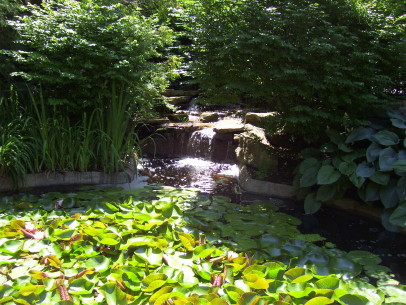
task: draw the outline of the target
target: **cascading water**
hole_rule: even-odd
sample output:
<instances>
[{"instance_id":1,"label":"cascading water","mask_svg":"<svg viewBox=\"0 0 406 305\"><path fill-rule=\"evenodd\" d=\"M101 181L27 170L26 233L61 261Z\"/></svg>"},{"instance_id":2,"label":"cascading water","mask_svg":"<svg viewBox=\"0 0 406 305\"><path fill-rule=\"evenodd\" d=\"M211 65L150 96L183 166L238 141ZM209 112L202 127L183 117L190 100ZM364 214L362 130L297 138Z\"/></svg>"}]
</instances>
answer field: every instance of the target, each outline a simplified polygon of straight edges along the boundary
<instances>
[{"instance_id":1,"label":"cascading water","mask_svg":"<svg viewBox=\"0 0 406 305\"><path fill-rule=\"evenodd\" d=\"M210 160L213 152L213 141L215 134L214 128L203 128L205 129L198 130L193 132L189 140L188 145L187 152L187 156L201 158L208 160Z\"/></svg>"}]
</instances>

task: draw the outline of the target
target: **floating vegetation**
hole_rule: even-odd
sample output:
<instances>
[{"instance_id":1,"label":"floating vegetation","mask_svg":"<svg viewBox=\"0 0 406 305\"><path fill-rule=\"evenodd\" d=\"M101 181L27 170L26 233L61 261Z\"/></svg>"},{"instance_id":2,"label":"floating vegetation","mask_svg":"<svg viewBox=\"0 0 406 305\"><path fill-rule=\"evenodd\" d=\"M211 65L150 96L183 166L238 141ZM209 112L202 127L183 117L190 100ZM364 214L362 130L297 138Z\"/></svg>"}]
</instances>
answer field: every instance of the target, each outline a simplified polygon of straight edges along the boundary
<instances>
[{"instance_id":1,"label":"floating vegetation","mask_svg":"<svg viewBox=\"0 0 406 305\"><path fill-rule=\"evenodd\" d=\"M387 268L380 265L380 257L364 251L345 252L331 248L331 244L318 235L302 235L297 229L298 219L279 212L272 204L260 202L245 206L234 204L225 196L201 196L194 191L169 188L148 188L130 191L113 188L95 188L76 193L48 193L40 196L28 195L7 196L0 198L0 304L7 304L172 304L239 304L365 304L400 303L405 300L405 287L392 279ZM367 282L370 277L378 278L377 287Z\"/></svg>"}]
</instances>

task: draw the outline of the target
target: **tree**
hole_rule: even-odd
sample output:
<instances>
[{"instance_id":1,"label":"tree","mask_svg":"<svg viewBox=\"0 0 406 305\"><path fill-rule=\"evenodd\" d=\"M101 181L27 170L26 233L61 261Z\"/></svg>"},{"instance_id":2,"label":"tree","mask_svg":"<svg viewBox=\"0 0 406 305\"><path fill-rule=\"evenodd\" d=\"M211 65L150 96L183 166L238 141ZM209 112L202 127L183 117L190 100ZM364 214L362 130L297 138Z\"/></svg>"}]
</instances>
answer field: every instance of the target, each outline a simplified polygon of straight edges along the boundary
<instances>
[{"instance_id":1,"label":"tree","mask_svg":"<svg viewBox=\"0 0 406 305\"><path fill-rule=\"evenodd\" d=\"M112 84L129 88L135 107L150 108L153 101L168 83L168 74L176 60L161 57L161 52L171 41L171 32L168 28L155 24L154 20L141 16L136 6L115 1L96 0L92 1L62 0L63 1L47 0L41 6L28 4L31 13L8 23L19 33L18 50L8 51L20 68L11 74L15 77L23 77L31 86L41 84L45 96L54 104L68 104L76 111L93 108L96 101L103 100L106 104L110 99Z\"/></svg>"},{"instance_id":2,"label":"tree","mask_svg":"<svg viewBox=\"0 0 406 305\"><path fill-rule=\"evenodd\" d=\"M396 87L397 76L402 73L402 54L399 54L399 39L402 32L389 18L368 9L355 0L322 1L306 0L281 1L277 0L224 0L202 0L192 9L190 21L194 23L191 29L195 43L196 59L192 70L208 98L215 99L219 97L228 102L240 101L251 106L260 105L271 110L279 111L280 115L273 124L278 128L284 128L286 132L311 142L322 139L327 127L343 128L362 123L364 118L386 103L388 97L386 92Z\"/></svg>"}]
</instances>

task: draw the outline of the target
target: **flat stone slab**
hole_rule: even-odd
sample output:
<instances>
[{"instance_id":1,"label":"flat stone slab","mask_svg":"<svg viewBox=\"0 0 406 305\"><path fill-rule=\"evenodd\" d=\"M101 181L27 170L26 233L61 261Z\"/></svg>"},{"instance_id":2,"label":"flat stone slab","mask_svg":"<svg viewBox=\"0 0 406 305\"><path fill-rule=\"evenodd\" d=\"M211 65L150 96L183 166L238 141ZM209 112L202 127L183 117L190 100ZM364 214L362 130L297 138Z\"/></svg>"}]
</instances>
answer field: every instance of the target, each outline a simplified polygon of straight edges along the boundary
<instances>
[{"instance_id":1,"label":"flat stone slab","mask_svg":"<svg viewBox=\"0 0 406 305\"><path fill-rule=\"evenodd\" d=\"M168 103L172 105L176 105L188 103L192 100L193 97L191 96L171 96L166 98Z\"/></svg>"},{"instance_id":2,"label":"flat stone slab","mask_svg":"<svg viewBox=\"0 0 406 305\"><path fill-rule=\"evenodd\" d=\"M282 198L293 198L295 195L295 188L290 185L274 183L273 182L257 180L252 178L251 177L246 166L242 166L240 170L239 183L240 187L245 191L249 193L260 195L272 196Z\"/></svg>"},{"instance_id":3,"label":"flat stone slab","mask_svg":"<svg viewBox=\"0 0 406 305\"><path fill-rule=\"evenodd\" d=\"M129 169L125 171L111 174L100 172L64 172L62 173L58 172L46 174L44 173L26 175L25 179L19 184L19 188L30 188L56 186L77 185L87 185L110 184L115 184L128 183L132 181L135 175L135 170ZM11 182L0 176L0 192L5 192L15 190L14 186Z\"/></svg>"},{"instance_id":4,"label":"flat stone slab","mask_svg":"<svg viewBox=\"0 0 406 305\"><path fill-rule=\"evenodd\" d=\"M218 133L239 133L244 131L245 127L243 123L238 119L226 119L224 120L218 121L218 122L214 124L214 130Z\"/></svg>"}]
</instances>

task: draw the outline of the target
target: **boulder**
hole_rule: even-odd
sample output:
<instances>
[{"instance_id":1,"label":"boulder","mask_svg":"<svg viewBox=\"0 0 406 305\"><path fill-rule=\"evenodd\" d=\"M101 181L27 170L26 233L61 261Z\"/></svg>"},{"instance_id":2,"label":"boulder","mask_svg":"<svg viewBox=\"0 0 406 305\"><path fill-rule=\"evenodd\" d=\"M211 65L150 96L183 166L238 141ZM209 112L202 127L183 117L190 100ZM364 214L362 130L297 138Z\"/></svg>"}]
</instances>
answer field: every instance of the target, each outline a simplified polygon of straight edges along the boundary
<instances>
[{"instance_id":1,"label":"boulder","mask_svg":"<svg viewBox=\"0 0 406 305\"><path fill-rule=\"evenodd\" d=\"M266 137L263 129L246 123L246 131L238 135L234 138L239 142L236 152L237 159L241 165L247 165L255 168L263 173L272 171L276 171L278 166L278 161L277 157L272 155L271 150L271 146Z\"/></svg>"},{"instance_id":2,"label":"boulder","mask_svg":"<svg viewBox=\"0 0 406 305\"><path fill-rule=\"evenodd\" d=\"M201 112L200 118L202 122L214 122L218 121L219 117L219 114L216 112L203 112L202 114Z\"/></svg>"},{"instance_id":3,"label":"boulder","mask_svg":"<svg viewBox=\"0 0 406 305\"><path fill-rule=\"evenodd\" d=\"M253 112L248 112L245 116L245 123L250 124L257 126L259 126L264 123L269 119L275 116L276 116L277 112L256 113Z\"/></svg>"}]
</instances>

